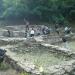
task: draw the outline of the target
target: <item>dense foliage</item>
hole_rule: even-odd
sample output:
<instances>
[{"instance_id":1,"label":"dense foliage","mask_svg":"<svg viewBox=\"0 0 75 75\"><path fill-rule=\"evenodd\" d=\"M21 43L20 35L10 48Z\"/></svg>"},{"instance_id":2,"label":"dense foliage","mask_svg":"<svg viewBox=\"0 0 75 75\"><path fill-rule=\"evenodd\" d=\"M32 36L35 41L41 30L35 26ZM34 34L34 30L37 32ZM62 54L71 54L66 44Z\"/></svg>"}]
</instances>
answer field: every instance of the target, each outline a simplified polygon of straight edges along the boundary
<instances>
[{"instance_id":1,"label":"dense foliage","mask_svg":"<svg viewBox=\"0 0 75 75\"><path fill-rule=\"evenodd\" d=\"M65 20L69 20L67 19L74 20L75 18L75 0L0 0L0 18L23 18L21 19L25 18L33 20L39 20L51 22L55 23L58 22L63 22Z\"/></svg>"}]
</instances>

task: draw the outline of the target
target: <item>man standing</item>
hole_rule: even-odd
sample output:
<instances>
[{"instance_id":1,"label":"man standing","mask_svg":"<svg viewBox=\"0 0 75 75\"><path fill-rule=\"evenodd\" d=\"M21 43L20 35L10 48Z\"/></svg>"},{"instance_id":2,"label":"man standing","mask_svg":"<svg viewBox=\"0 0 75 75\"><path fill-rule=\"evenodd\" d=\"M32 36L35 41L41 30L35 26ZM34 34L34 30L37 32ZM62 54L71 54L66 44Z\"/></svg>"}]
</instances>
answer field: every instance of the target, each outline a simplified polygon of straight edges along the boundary
<instances>
[{"instance_id":1,"label":"man standing","mask_svg":"<svg viewBox=\"0 0 75 75\"><path fill-rule=\"evenodd\" d=\"M55 26L55 30L58 35L59 35L59 25L57 23Z\"/></svg>"},{"instance_id":2,"label":"man standing","mask_svg":"<svg viewBox=\"0 0 75 75\"><path fill-rule=\"evenodd\" d=\"M7 31L8 33L8 37L12 36L11 35L9 28Z\"/></svg>"},{"instance_id":3,"label":"man standing","mask_svg":"<svg viewBox=\"0 0 75 75\"><path fill-rule=\"evenodd\" d=\"M70 49L70 47L68 45L68 40L67 42L68 38L69 37L63 36L62 39L65 49L66 47L69 51Z\"/></svg>"},{"instance_id":4,"label":"man standing","mask_svg":"<svg viewBox=\"0 0 75 75\"><path fill-rule=\"evenodd\" d=\"M33 37L35 32L32 27L32 30L30 32L30 37Z\"/></svg>"},{"instance_id":5,"label":"man standing","mask_svg":"<svg viewBox=\"0 0 75 75\"><path fill-rule=\"evenodd\" d=\"M25 26L26 24L25 29L25 36L27 39L29 28L29 23L24 17Z\"/></svg>"}]
</instances>

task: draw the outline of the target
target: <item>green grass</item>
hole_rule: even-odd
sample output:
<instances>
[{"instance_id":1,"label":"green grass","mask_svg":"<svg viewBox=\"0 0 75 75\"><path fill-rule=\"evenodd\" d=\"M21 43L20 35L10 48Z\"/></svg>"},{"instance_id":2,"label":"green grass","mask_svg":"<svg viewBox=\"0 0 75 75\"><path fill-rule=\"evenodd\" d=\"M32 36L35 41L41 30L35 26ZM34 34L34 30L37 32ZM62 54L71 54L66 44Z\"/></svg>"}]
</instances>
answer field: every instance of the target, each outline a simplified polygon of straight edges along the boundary
<instances>
[{"instance_id":1,"label":"green grass","mask_svg":"<svg viewBox=\"0 0 75 75\"><path fill-rule=\"evenodd\" d=\"M9 69L11 67L9 65L5 63L1 63L0 66L0 70L4 71Z\"/></svg>"},{"instance_id":2,"label":"green grass","mask_svg":"<svg viewBox=\"0 0 75 75\"><path fill-rule=\"evenodd\" d=\"M20 75L30 75L30 73L25 72L21 72Z\"/></svg>"},{"instance_id":3,"label":"green grass","mask_svg":"<svg viewBox=\"0 0 75 75\"><path fill-rule=\"evenodd\" d=\"M23 62L27 61L31 62L37 66L38 69L41 65L44 69L44 70L48 69L46 68L52 65L58 65L60 63L64 62L66 60L71 60L66 57L60 54L55 53L51 53L50 50L50 49L42 47L36 46L38 47L34 46L30 47L26 47L21 45L22 46L18 45L20 46L17 46L15 52L13 52L17 54L15 54L16 56L14 57L18 57L20 59L21 57L22 60L26 60ZM25 51L28 50L28 52ZM10 50L12 50L11 48Z\"/></svg>"}]
</instances>

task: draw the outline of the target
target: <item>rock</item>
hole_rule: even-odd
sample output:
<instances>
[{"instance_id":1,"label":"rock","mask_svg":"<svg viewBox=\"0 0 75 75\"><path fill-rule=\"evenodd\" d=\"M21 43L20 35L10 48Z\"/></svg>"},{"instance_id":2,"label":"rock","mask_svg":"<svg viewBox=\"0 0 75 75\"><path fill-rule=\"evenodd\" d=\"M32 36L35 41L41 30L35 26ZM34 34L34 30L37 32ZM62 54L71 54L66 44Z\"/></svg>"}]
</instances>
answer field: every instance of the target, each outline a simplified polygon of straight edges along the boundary
<instances>
[{"instance_id":1,"label":"rock","mask_svg":"<svg viewBox=\"0 0 75 75\"><path fill-rule=\"evenodd\" d=\"M48 67L48 70L50 73L51 74L57 73L61 68L60 69L59 65L55 65L57 66L52 66Z\"/></svg>"},{"instance_id":2,"label":"rock","mask_svg":"<svg viewBox=\"0 0 75 75\"><path fill-rule=\"evenodd\" d=\"M34 37L34 39L38 42L43 42L44 41L42 36L38 36L40 37Z\"/></svg>"},{"instance_id":3,"label":"rock","mask_svg":"<svg viewBox=\"0 0 75 75\"><path fill-rule=\"evenodd\" d=\"M42 73L38 72L40 71L36 69L31 71L32 73L32 74L36 75L40 75Z\"/></svg>"},{"instance_id":4,"label":"rock","mask_svg":"<svg viewBox=\"0 0 75 75\"><path fill-rule=\"evenodd\" d=\"M70 75L67 73L63 74L66 75Z\"/></svg>"},{"instance_id":5,"label":"rock","mask_svg":"<svg viewBox=\"0 0 75 75\"><path fill-rule=\"evenodd\" d=\"M73 66L64 66L64 70L67 72L71 72L73 68L71 67Z\"/></svg>"},{"instance_id":6,"label":"rock","mask_svg":"<svg viewBox=\"0 0 75 75\"><path fill-rule=\"evenodd\" d=\"M44 71L42 66L40 66L39 69L40 72L43 72Z\"/></svg>"},{"instance_id":7,"label":"rock","mask_svg":"<svg viewBox=\"0 0 75 75\"><path fill-rule=\"evenodd\" d=\"M65 71L63 69L59 69L56 73L53 74L55 75L64 75Z\"/></svg>"}]
</instances>

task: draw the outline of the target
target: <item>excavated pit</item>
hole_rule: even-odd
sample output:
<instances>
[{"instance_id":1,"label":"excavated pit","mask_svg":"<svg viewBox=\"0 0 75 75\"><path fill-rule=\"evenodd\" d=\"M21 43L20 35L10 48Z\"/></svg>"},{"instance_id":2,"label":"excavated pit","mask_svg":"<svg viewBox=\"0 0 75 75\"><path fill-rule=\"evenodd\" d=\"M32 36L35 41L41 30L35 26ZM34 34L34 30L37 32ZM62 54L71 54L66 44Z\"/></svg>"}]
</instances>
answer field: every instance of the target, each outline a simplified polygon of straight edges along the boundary
<instances>
[{"instance_id":1,"label":"excavated pit","mask_svg":"<svg viewBox=\"0 0 75 75\"><path fill-rule=\"evenodd\" d=\"M4 33L7 31L3 32L3 36L1 37L0 38L0 46L1 48L6 50L7 51L6 54L6 60L7 58L6 62L10 63L16 70L19 69L19 71L25 71L31 73L33 75L39 75L43 72L44 73L46 74L44 75L63 75L67 74L69 75L75 68L74 69L75 63L75 53L73 53L73 57L71 56L73 51L74 51L75 47L74 46L75 42L74 41L70 42L69 43L70 47L74 50L69 52L67 50L66 52L59 50L61 49L57 50L56 48L43 46L40 44L42 43L36 42L37 41L31 38L25 39L24 37L18 38L18 36L20 36L21 35L17 33L19 32L15 33L16 34L12 37L13 36L9 37L6 37L6 35ZM42 72L40 70L40 68L42 68ZM12 28L13 32L15 31ZM46 43L48 42L43 42ZM16 37L14 37L15 35ZM16 32L16 29L15 30Z\"/></svg>"},{"instance_id":2,"label":"excavated pit","mask_svg":"<svg viewBox=\"0 0 75 75\"><path fill-rule=\"evenodd\" d=\"M23 67L21 65L21 69L22 68L28 72L30 72L30 71L36 74L40 74L36 72L34 72L28 68L29 64L31 67L29 67L35 69L35 66L38 71L40 67L42 67L45 73L49 73L50 66L51 67L55 65L59 65L58 66L62 64L63 64L68 61L72 61L73 59L69 56L67 54L63 54L65 53L58 51L60 52L54 51L52 50L54 49L43 47L45 46L42 46L36 42L34 41L19 40L21 41L16 40L12 41L11 39L11 41L3 39L4 40L0 39L0 42L1 48L6 49L7 53L6 54L8 58L8 59L6 59L10 62L10 60L8 60L10 57L12 61L13 59L15 63L16 61L19 65L23 64L23 66L25 65L25 67ZM27 66L27 70L26 68Z\"/></svg>"}]
</instances>

